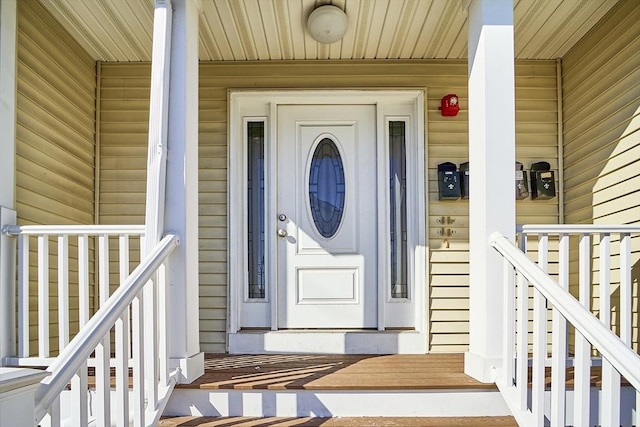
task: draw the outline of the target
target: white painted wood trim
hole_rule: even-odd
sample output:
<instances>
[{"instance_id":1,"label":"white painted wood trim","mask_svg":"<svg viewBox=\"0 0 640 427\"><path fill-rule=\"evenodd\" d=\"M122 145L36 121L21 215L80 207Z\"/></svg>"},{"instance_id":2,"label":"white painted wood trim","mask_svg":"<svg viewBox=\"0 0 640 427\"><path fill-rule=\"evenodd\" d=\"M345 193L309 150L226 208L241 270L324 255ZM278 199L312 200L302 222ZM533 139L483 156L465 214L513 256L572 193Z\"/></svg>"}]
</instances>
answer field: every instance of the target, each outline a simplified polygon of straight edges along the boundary
<instances>
[{"instance_id":1,"label":"white painted wood trim","mask_svg":"<svg viewBox=\"0 0 640 427\"><path fill-rule=\"evenodd\" d=\"M305 353L324 354L425 354L427 338L425 334L416 331L390 330L381 331L375 330L287 330L283 329L275 331L243 331L233 334L229 334L229 352L233 354Z\"/></svg>"},{"instance_id":2,"label":"white painted wood trim","mask_svg":"<svg viewBox=\"0 0 640 427\"><path fill-rule=\"evenodd\" d=\"M78 411L73 411L71 421L73 425L83 426L88 424L88 393L85 391L88 390L88 375L86 362L81 365L77 373L73 377L71 381L71 388L72 398L74 402L77 402Z\"/></svg>"},{"instance_id":3,"label":"white painted wood trim","mask_svg":"<svg viewBox=\"0 0 640 427\"><path fill-rule=\"evenodd\" d=\"M29 261L30 245L28 236L18 236L18 264L20 268L18 272L18 334L19 340L18 357L30 357L30 315L29 286L30 280L29 276L30 270Z\"/></svg>"},{"instance_id":4,"label":"white painted wood trim","mask_svg":"<svg viewBox=\"0 0 640 427\"><path fill-rule=\"evenodd\" d=\"M79 289L78 293L79 303L79 326L82 327L88 322L90 316L89 297L90 299L89 288L89 263L88 259L89 251L88 235L84 234L78 236L78 283Z\"/></svg>"},{"instance_id":5,"label":"white painted wood trim","mask_svg":"<svg viewBox=\"0 0 640 427\"><path fill-rule=\"evenodd\" d=\"M221 416L286 417L307 417L311 414L317 417L380 417L505 416L511 415L507 406L499 391L495 390L469 391L449 389L424 391L408 390L385 391L381 390L354 391L308 390L210 390L207 394L200 390L193 390L181 388L174 391L166 411L167 415L182 415L186 413L194 416L213 415ZM274 402L266 406L264 402Z\"/></svg>"},{"instance_id":6,"label":"white painted wood trim","mask_svg":"<svg viewBox=\"0 0 640 427\"><path fill-rule=\"evenodd\" d=\"M515 272L511 265L505 260L503 263L503 272L504 296L505 318L503 331L504 335L503 352L503 360L508 361L503 367L503 376L505 384L513 385L516 379L515 354L515 335L516 315L515 305L516 301L515 296Z\"/></svg>"},{"instance_id":7,"label":"white painted wood trim","mask_svg":"<svg viewBox=\"0 0 640 427\"><path fill-rule=\"evenodd\" d=\"M94 235L103 234L144 235L145 230L144 225L25 225L21 226L13 225L4 227L3 233L10 235L56 235L65 234L70 236L91 234Z\"/></svg>"},{"instance_id":8,"label":"white painted wood trim","mask_svg":"<svg viewBox=\"0 0 640 427\"><path fill-rule=\"evenodd\" d=\"M52 375L43 380L36 394L37 407L35 413L36 419L40 420L46 412L48 407L55 401L64 388L85 363L90 354L101 345L105 350L101 360L97 360L96 371L99 371L99 364L106 368L107 388L108 384L110 360L108 346L110 342L109 333L112 327L148 282L151 277L165 261L169 255L180 243L179 237L174 234L169 234L156 246L127 279L101 307L98 311L78 333L66 348L62 349L59 355L47 369ZM134 334L140 334L141 330L134 325ZM146 403L151 405L151 398ZM99 350L95 356L100 357ZM157 378L154 373L153 378Z\"/></svg>"},{"instance_id":9,"label":"white painted wood trim","mask_svg":"<svg viewBox=\"0 0 640 427\"><path fill-rule=\"evenodd\" d=\"M527 393L528 389L527 385L528 369L528 338L527 334L528 328L528 283L524 276L519 272L516 273L517 293L517 312L516 335L516 358L517 362L516 373L516 385L518 392L518 407L520 411L526 410L527 406Z\"/></svg>"},{"instance_id":10,"label":"white painted wood trim","mask_svg":"<svg viewBox=\"0 0 640 427\"><path fill-rule=\"evenodd\" d=\"M551 390L551 421L552 425L565 425L566 411L566 361L568 356L567 335L567 321L561 312L554 306L552 310L552 367ZM569 289L569 236L565 234L560 236L559 249L559 286L568 293Z\"/></svg>"},{"instance_id":11,"label":"white painted wood trim","mask_svg":"<svg viewBox=\"0 0 640 427\"><path fill-rule=\"evenodd\" d=\"M59 349L63 348L68 344L69 340L69 267L68 235L62 235L58 237L58 318L59 340Z\"/></svg>"},{"instance_id":12,"label":"white painted wood trim","mask_svg":"<svg viewBox=\"0 0 640 427\"><path fill-rule=\"evenodd\" d=\"M393 118L385 118L382 106L378 104L376 107L376 137L377 185L377 202L378 218L382 217L384 219L390 218L390 194L388 182L388 178L390 174L389 159L389 123ZM377 238L378 252L378 268L377 275L378 279L377 294L377 327L378 331L385 331L385 311L386 303L389 299L387 294L390 290L390 285L389 281L390 277L389 267L391 256L391 249L386 243L387 238L390 234L390 226L389 221L383 220L378 220Z\"/></svg>"},{"instance_id":13,"label":"white painted wood trim","mask_svg":"<svg viewBox=\"0 0 640 427\"><path fill-rule=\"evenodd\" d=\"M170 303L169 307L168 340L170 357L174 360L195 358L200 352L199 300L199 179L198 86L199 79L198 40L199 11L197 2L190 0L173 0L173 19L171 27L171 47L168 120L171 124L168 128L168 160L166 164L166 185L163 227L178 234L182 240L180 247L167 259L166 276ZM180 379L195 378L204 373L204 367L186 363L181 366L191 368L193 372L182 372ZM154 243L146 242L150 247Z\"/></svg>"},{"instance_id":14,"label":"white painted wood trim","mask_svg":"<svg viewBox=\"0 0 640 427\"><path fill-rule=\"evenodd\" d=\"M17 330L16 323L17 294L16 269L16 257L18 245L17 239L5 234L0 234L0 284L0 312L5 314L0 324L0 361L5 357L16 355L16 334ZM13 210L0 205L0 228L5 224L15 224L17 220L17 213Z\"/></svg>"},{"instance_id":15,"label":"white painted wood trim","mask_svg":"<svg viewBox=\"0 0 640 427\"><path fill-rule=\"evenodd\" d=\"M427 300L429 281L429 262L427 262L428 234L427 226L428 222L427 216L428 208L427 204L429 199L426 185L427 177L425 172L428 164L427 145L426 135L428 135L426 127L428 122L425 110L425 100L427 96L427 89L419 93L414 102L415 114L413 118L415 122L411 129L416 134L411 136L415 146L414 158L415 176L413 183L416 189L413 199L414 204L410 211L414 215L413 223L415 231L408 236L408 246L415 252L411 256L410 264L414 294L416 322L415 327L418 332L424 332L428 338L430 332L428 315L430 311L419 307L427 307Z\"/></svg>"},{"instance_id":16,"label":"white painted wood trim","mask_svg":"<svg viewBox=\"0 0 640 427\"><path fill-rule=\"evenodd\" d=\"M139 291L134 297L131 303L132 335L132 349L131 353L132 361L132 377L133 389L131 399L132 413L133 423L134 427L144 427L144 409L145 405L144 392L144 374L145 370L143 338L144 332L143 310L144 304L144 299L143 292Z\"/></svg>"},{"instance_id":17,"label":"white painted wood trim","mask_svg":"<svg viewBox=\"0 0 640 427\"><path fill-rule=\"evenodd\" d=\"M568 280L569 236L565 234L560 236L559 262L565 266L560 268L558 284L546 274L548 234L541 235L539 243L539 265L535 264L504 237L498 233L493 233L491 244L517 272L532 284L534 295L534 315L533 368L531 410L528 405L526 374L527 368L526 364L519 369L525 372L525 377L511 388L508 377L497 383L519 422L524 425L542 425L546 416L550 419L551 425L584 425L594 413L590 409L591 388L589 378L589 367L593 362L589 357L591 349L589 342L602 353L602 387L599 399L594 402L602 425L619 425L621 421L620 403L624 396L636 395L640 385L639 365L640 358L626 343L609 330L607 315L601 313L603 320L598 320L589 311L588 290L580 289L580 303L568 293ZM576 372L574 392L565 391L566 348L567 321L575 326L577 337L575 362ZM553 305L552 357L549 362L552 368L551 392L544 392L544 373L547 351L546 300ZM582 236L580 243L579 264L580 285L591 286L588 279L590 236ZM601 267L609 255L609 235L601 236ZM629 393L621 387L621 374L625 377L637 391ZM519 292L525 302L519 311L527 311L528 290L524 289ZM526 344L528 332L524 329L519 331L518 341ZM528 355L519 353L517 357L526 359ZM507 353L503 363L511 363ZM608 281L608 272L604 274ZM586 402L586 410L582 405Z\"/></svg>"},{"instance_id":18,"label":"white painted wood trim","mask_svg":"<svg viewBox=\"0 0 640 427\"><path fill-rule=\"evenodd\" d=\"M620 324L620 336L622 340L630 346L632 345L632 278L631 252L632 248L631 243L631 238L629 233L624 233L620 235Z\"/></svg>"},{"instance_id":19,"label":"white painted wood trim","mask_svg":"<svg viewBox=\"0 0 640 427\"><path fill-rule=\"evenodd\" d=\"M574 396L576 403L574 406L574 420L577 425L587 425L589 421L590 405L590 389L591 345L579 331L576 331L575 336L574 389L575 391ZM578 261L579 265L579 300L582 306L589 310L590 308L590 274L591 266L590 262L591 258L591 237L588 233L580 236Z\"/></svg>"},{"instance_id":20,"label":"white painted wood trim","mask_svg":"<svg viewBox=\"0 0 640 427\"><path fill-rule=\"evenodd\" d=\"M37 296L38 304L38 353L39 357L48 357L50 348L49 337L49 320L50 316L49 305L49 245L48 236L38 236L38 292Z\"/></svg>"},{"instance_id":21,"label":"white painted wood trim","mask_svg":"<svg viewBox=\"0 0 640 427\"><path fill-rule=\"evenodd\" d=\"M0 411L3 426L16 426L35 427L36 423L33 417L34 401L34 395L39 383L48 373L41 370L17 368L0 367Z\"/></svg>"},{"instance_id":22,"label":"white painted wood trim","mask_svg":"<svg viewBox=\"0 0 640 427\"><path fill-rule=\"evenodd\" d=\"M516 212L513 192L515 153L515 87L513 17L513 2L509 0L476 0L470 3L468 14L468 83L469 161L473 168L473 178L470 183L469 218L469 353L485 363L474 364L465 362L465 373L483 382L492 382L491 361L500 359L503 342L501 333L503 320L502 294L503 290L496 278L500 277L502 270L502 259L489 250L488 243L491 233L498 231L514 242Z\"/></svg>"},{"instance_id":23,"label":"white painted wood trim","mask_svg":"<svg viewBox=\"0 0 640 427\"><path fill-rule=\"evenodd\" d=\"M147 168L146 210L145 215L145 233L149 251L159 241L164 229L167 148L170 86L171 49L172 5L170 0L155 0L151 74Z\"/></svg>"},{"instance_id":24,"label":"white painted wood trim","mask_svg":"<svg viewBox=\"0 0 640 427\"><path fill-rule=\"evenodd\" d=\"M17 0L1 0L0 5L0 141L2 153L0 157L0 206L10 209L15 209L15 151L16 128L17 68Z\"/></svg>"},{"instance_id":25,"label":"white painted wood trim","mask_svg":"<svg viewBox=\"0 0 640 427\"><path fill-rule=\"evenodd\" d=\"M550 302L560 310L568 321L572 324L601 352L603 357L609 360L634 388L640 389L640 372L635 369L640 361L640 357L631 349L624 344L620 338L614 335L603 322L592 315L574 298L561 288L540 268L531 262L526 255L518 251L516 247L503 236L498 233L494 233L491 238L491 245L534 285Z\"/></svg>"},{"instance_id":26,"label":"white painted wood trim","mask_svg":"<svg viewBox=\"0 0 640 427\"><path fill-rule=\"evenodd\" d=\"M277 116L277 103L271 102L269 108L269 113L268 120L265 121L265 135L270 136L265 141L265 156L268 152L268 157L265 161L270 172L268 177L265 176L265 190L269 192L264 196L268 198L268 204L265 219L265 231L267 235L265 239L265 243L269 249L267 259L269 263L266 267L267 276L270 280L269 293L271 312L271 330L276 331L278 328L279 308L280 310L277 289L277 281L278 273L277 269L278 261L277 257L278 249L278 242L276 238L276 227L274 221L269 219L275 218L278 214L277 209L277 180L272 178L277 176L277 145L275 142L277 138L277 126L275 125Z\"/></svg>"},{"instance_id":27,"label":"white painted wood trim","mask_svg":"<svg viewBox=\"0 0 640 427\"><path fill-rule=\"evenodd\" d=\"M129 359L131 352L129 308L127 309L115 323L115 340L116 388L115 392L116 404L116 424L120 427L124 427L129 425ZM129 274L129 237L122 234L119 238L119 279L120 283L124 283Z\"/></svg>"},{"instance_id":28,"label":"white painted wood trim","mask_svg":"<svg viewBox=\"0 0 640 427\"><path fill-rule=\"evenodd\" d=\"M229 216L227 221L228 235L228 248L227 259L229 283L244 283L242 265L237 255L244 252L243 237L232 240L231 236L245 236L241 232L244 221L244 210L237 208L244 203L238 193L242 187L243 176L238 165L242 163L242 151L232 146L232 142L244 139L243 132L238 132L237 126L231 125L231 119L228 126L229 142L227 146L228 156L227 168L228 174L228 182L227 201L229 208ZM227 293L229 297L227 316L227 328L230 333L234 333L239 330L240 304L240 295L237 287L227 285ZM228 96L229 113L230 117L238 117L238 106L234 97ZM243 220L233 220L238 217Z\"/></svg>"},{"instance_id":29,"label":"white painted wood trim","mask_svg":"<svg viewBox=\"0 0 640 427\"><path fill-rule=\"evenodd\" d=\"M268 201L265 214L265 242L269 258L267 270L267 296L270 324L262 326L277 330L278 315L276 282L277 272L271 266L277 266L277 256L274 223L272 219L276 217L275 182L269 182L268 177L273 176L277 167L275 147L276 131L274 124L279 104L315 104L319 105L372 104L377 106L378 160L379 173L378 180L382 195L386 190L385 170L388 176L387 156L381 160L380 154L388 140L384 126L388 117L402 116L407 119L407 151L407 162L414 162L409 169L412 175L407 177L412 183L416 197L409 197L415 209L408 207L408 221L413 230L410 234L413 239L409 253L411 275L410 298L415 308L414 328L421 332L426 330L426 220L425 168L426 164L424 90L265 90L234 90L229 93L229 181L228 197L229 205L229 302L228 327L231 334L237 333L242 327L243 293L246 283L246 172L245 127L247 121L265 120L265 196ZM378 329L383 330L387 299L385 287L380 286L378 296ZM409 103L411 108L411 114L398 113L384 107ZM386 233L380 232L379 239L387 245ZM379 274L383 274L383 269L379 267Z\"/></svg>"},{"instance_id":30,"label":"white painted wood trim","mask_svg":"<svg viewBox=\"0 0 640 427\"><path fill-rule=\"evenodd\" d=\"M592 234L609 233L635 233L640 232L640 225L636 224L626 225L611 225L589 224L574 224L570 225L564 224L528 224L526 225L519 225L517 229L519 233L528 234L581 234L588 233Z\"/></svg>"}]
</instances>

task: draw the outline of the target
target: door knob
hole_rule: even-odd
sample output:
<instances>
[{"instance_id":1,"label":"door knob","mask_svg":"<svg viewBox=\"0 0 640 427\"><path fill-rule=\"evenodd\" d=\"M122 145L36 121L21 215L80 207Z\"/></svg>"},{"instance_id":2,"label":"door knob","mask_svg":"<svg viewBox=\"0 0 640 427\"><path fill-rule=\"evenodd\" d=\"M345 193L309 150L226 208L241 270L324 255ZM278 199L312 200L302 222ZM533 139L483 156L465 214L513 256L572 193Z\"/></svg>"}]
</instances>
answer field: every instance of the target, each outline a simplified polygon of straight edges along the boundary
<instances>
[{"instance_id":1,"label":"door knob","mask_svg":"<svg viewBox=\"0 0 640 427\"><path fill-rule=\"evenodd\" d=\"M286 230L281 228L279 229L278 229L277 233L279 237L286 237L288 234Z\"/></svg>"}]
</instances>

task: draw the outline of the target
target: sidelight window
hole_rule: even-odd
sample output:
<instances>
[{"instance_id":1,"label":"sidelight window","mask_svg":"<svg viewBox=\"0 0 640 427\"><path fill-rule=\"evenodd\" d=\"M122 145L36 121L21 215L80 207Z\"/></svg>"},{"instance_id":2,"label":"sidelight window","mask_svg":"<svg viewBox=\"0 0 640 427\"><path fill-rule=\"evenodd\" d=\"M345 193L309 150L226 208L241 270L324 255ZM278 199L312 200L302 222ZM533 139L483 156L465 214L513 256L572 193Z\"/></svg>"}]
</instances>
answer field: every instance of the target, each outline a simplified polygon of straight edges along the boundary
<instances>
[{"instance_id":1,"label":"sidelight window","mask_svg":"<svg viewBox=\"0 0 640 427\"><path fill-rule=\"evenodd\" d=\"M406 198L406 152L405 121L390 121L389 126L389 162L390 178L389 182L390 196L390 232L391 254L391 298L408 298L407 273L407 221Z\"/></svg>"},{"instance_id":2,"label":"sidelight window","mask_svg":"<svg viewBox=\"0 0 640 427\"><path fill-rule=\"evenodd\" d=\"M247 214L248 222L248 296L251 299L265 299L265 286L265 206L264 149L264 122L247 122L247 149L248 167L247 182L248 210Z\"/></svg>"}]
</instances>

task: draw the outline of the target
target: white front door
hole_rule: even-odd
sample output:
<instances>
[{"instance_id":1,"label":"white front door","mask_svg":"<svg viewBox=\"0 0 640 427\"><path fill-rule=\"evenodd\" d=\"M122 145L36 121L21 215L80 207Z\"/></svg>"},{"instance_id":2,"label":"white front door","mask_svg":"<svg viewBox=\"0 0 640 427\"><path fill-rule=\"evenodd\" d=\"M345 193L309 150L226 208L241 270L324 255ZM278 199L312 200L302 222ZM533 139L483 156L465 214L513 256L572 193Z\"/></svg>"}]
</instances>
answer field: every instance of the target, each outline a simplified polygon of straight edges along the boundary
<instances>
[{"instance_id":1,"label":"white front door","mask_svg":"<svg viewBox=\"0 0 640 427\"><path fill-rule=\"evenodd\" d=\"M278 308L278 328L377 328L377 300L378 286L377 269L378 239L377 232L376 105L279 105L277 113L277 162L276 193L278 217L277 268Z\"/></svg>"}]
</instances>

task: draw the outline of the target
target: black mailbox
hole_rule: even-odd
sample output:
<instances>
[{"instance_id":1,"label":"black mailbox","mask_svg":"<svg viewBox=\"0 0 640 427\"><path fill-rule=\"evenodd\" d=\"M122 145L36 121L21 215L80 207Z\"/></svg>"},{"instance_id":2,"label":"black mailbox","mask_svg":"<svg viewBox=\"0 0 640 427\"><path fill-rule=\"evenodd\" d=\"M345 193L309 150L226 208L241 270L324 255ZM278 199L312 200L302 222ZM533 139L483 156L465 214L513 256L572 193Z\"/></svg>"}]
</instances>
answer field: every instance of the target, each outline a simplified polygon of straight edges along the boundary
<instances>
[{"instance_id":1,"label":"black mailbox","mask_svg":"<svg viewBox=\"0 0 640 427\"><path fill-rule=\"evenodd\" d=\"M525 199L529 196L529 189L528 184L527 173L523 169L523 164L516 161L515 166L515 189L516 199L520 200Z\"/></svg>"},{"instance_id":2,"label":"black mailbox","mask_svg":"<svg viewBox=\"0 0 640 427\"><path fill-rule=\"evenodd\" d=\"M550 199L556 197L554 171L552 171L548 162L541 162L533 163L531 167L531 191L532 199Z\"/></svg>"},{"instance_id":3,"label":"black mailbox","mask_svg":"<svg viewBox=\"0 0 640 427\"><path fill-rule=\"evenodd\" d=\"M461 194L460 187L456 165L450 162L446 162L438 165L438 178L439 200L451 200L460 198Z\"/></svg>"},{"instance_id":4,"label":"black mailbox","mask_svg":"<svg viewBox=\"0 0 640 427\"><path fill-rule=\"evenodd\" d=\"M461 195L462 199L468 199L470 194L469 189L469 162L465 162L460 164L459 172L460 178Z\"/></svg>"}]
</instances>

